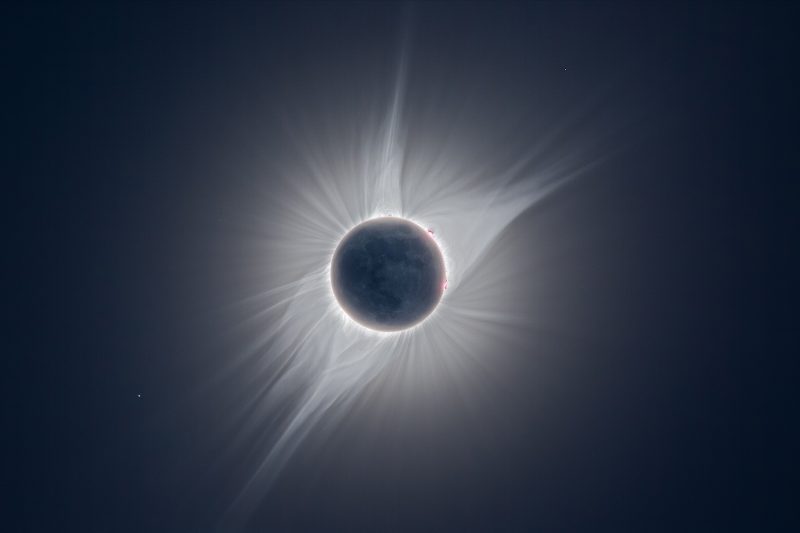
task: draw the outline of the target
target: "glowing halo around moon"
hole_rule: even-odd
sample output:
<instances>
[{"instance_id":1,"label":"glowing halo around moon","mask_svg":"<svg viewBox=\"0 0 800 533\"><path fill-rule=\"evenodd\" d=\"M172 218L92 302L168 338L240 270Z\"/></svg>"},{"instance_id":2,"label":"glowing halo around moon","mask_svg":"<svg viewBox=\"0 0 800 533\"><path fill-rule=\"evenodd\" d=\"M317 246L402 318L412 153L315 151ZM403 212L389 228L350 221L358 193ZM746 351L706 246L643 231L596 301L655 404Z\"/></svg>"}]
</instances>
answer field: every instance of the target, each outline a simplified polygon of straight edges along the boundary
<instances>
[{"instance_id":1,"label":"glowing halo around moon","mask_svg":"<svg viewBox=\"0 0 800 533\"><path fill-rule=\"evenodd\" d=\"M228 373L237 379L235 403L237 442L253 459L251 477L229 509L228 518L233 524L247 520L304 440L333 426L349 412L356 401L370 403L363 395L378 394L370 385L378 379L395 381L394 394L414 395L417 388L443 377L478 371L491 342L512 327L528 328L530 319L507 310L509 294L497 288L511 275L506 269L482 268L490 248L497 255L498 237L519 215L600 161L575 145L578 135L556 147L570 124L561 124L558 134L547 134L514 156L482 161L473 140L460 144L459 132L450 139L431 139L428 130L409 132L402 119L406 69L402 64L388 100L388 111L382 117L359 107L364 103L351 102L346 114L333 104L330 118L317 117L309 124L293 120L296 153L273 167L275 178L261 197L241 237L252 287L237 304L250 339L248 347L230 360ZM443 256L447 287L432 314L411 328L389 333L366 328L351 318L338 303L331 284L331 262L341 238L362 222L385 216L401 217L427 229Z\"/></svg>"}]
</instances>

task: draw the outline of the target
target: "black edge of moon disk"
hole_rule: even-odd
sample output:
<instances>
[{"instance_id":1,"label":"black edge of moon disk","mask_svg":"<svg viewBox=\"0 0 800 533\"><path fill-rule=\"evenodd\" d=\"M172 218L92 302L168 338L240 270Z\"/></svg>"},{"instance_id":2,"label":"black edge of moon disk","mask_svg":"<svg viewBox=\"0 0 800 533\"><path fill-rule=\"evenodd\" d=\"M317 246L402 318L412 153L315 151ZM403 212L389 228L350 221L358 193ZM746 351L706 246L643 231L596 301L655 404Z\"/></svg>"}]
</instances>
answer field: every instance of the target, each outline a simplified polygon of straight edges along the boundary
<instances>
[{"instance_id":1,"label":"black edge of moon disk","mask_svg":"<svg viewBox=\"0 0 800 533\"><path fill-rule=\"evenodd\" d=\"M342 238L333 255L331 266L331 282L334 294L341 307L353 320L370 329L385 332L399 331L413 327L423 321L437 306L442 296L446 281L445 261L441 251L430 233L418 225L406 219L394 217L382 217L363 222L352 229Z\"/></svg>"}]
</instances>

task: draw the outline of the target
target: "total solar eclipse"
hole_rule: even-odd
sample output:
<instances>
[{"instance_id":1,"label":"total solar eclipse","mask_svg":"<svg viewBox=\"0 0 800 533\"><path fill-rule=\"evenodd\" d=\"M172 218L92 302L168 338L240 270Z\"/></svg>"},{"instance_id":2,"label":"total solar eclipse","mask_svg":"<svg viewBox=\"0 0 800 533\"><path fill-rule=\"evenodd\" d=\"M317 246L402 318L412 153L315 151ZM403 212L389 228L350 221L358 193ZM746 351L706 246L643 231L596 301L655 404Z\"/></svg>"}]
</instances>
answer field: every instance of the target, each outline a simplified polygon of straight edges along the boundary
<instances>
[{"instance_id":1,"label":"total solar eclipse","mask_svg":"<svg viewBox=\"0 0 800 533\"><path fill-rule=\"evenodd\" d=\"M441 251L429 231L408 220L394 217L381 217L361 223L346 234L337 247L331 263L331 281L334 294L342 309L356 322L370 329L385 332L399 331L410 328L420 323L435 309L441 298L446 284L445 262Z\"/></svg>"}]
</instances>

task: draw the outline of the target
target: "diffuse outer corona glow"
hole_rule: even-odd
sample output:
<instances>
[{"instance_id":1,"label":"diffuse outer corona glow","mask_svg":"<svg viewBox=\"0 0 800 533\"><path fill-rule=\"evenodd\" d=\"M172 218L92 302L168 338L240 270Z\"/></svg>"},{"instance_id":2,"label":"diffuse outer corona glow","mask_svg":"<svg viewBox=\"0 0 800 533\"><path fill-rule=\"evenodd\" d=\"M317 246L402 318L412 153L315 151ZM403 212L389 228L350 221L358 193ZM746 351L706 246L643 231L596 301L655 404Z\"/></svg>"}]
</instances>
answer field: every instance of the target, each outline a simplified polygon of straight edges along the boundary
<instances>
[{"instance_id":1,"label":"diffuse outer corona glow","mask_svg":"<svg viewBox=\"0 0 800 533\"><path fill-rule=\"evenodd\" d=\"M260 442L250 479L227 514L232 523L247 519L303 440L338 421L376 378L385 374L392 362L406 361L403 379L430 380L449 368L464 367L477 359L491 332L516 319L501 311L503 302L495 289L503 273L493 270L466 285L462 281L481 264L486 251L496 243L498 235L524 211L594 164L573 150L567 155L552 146L553 137L547 137L518 156L515 163L475 164L470 147L448 148L421 143L410 146L401 120L404 73L402 66L384 118L353 109L358 135L316 139L312 135L296 147L299 158L281 168L286 184L280 195L270 193L256 215L255 238L247 241L265 282L246 297L249 323L261 325L246 349L231 360L231 373L241 377L240 395L246 399L237 429L241 442ZM372 330L357 323L340 308L331 286L331 261L340 239L361 222L388 215L408 219L429 232L443 254L447 288L432 314L411 328L389 333ZM412 394L418 384L411 380L398 389ZM458 135L448 145L458 147ZM308 131L327 131L321 126Z\"/></svg>"}]
</instances>

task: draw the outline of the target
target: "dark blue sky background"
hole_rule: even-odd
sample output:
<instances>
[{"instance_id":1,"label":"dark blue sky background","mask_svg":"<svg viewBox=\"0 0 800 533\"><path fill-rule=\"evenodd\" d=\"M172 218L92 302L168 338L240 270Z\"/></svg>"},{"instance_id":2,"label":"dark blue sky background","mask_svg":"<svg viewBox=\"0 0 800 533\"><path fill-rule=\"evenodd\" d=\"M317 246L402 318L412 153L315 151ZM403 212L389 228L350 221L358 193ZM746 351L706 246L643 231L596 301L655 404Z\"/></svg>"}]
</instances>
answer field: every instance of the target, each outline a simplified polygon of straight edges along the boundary
<instances>
[{"instance_id":1,"label":"dark blue sky background","mask_svg":"<svg viewBox=\"0 0 800 533\"><path fill-rule=\"evenodd\" d=\"M550 321L573 334L541 338L535 330L503 370L496 393L483 398L476 413L441 407L447 418L428 416L458 392L444 384L415 418L403 412L375 423L369 405L358 408L324 441L308 441L250 522L252 531L784 531L798 528L797 485L796 299L797 183L798 8L788 3L670 3L442 4L400 4L144 3L127 5L3 7L4 183L8 309L5 361L3 512L3 531L213 531L248 474L247 463L232 456L220 423L230 416L211 394L192 393L212 381L231 342L206 311L224 302L226 262L220 220L243 199L249 178L222 172L260 151L283 154L281 112L301 110L309 115L347 97L391 88L402 34L409 35L408 119L423 121L431 100L490 125L518 113L520 125L509 146L535 142L526 120L554 124L577 109L608 129L616 154L577 183L523 215L508 232L532 238L555 226L568 251L547 290L555 304ZM519 299L531 296L533 281L520 281Z\"/></svg>"}]
</instances>

